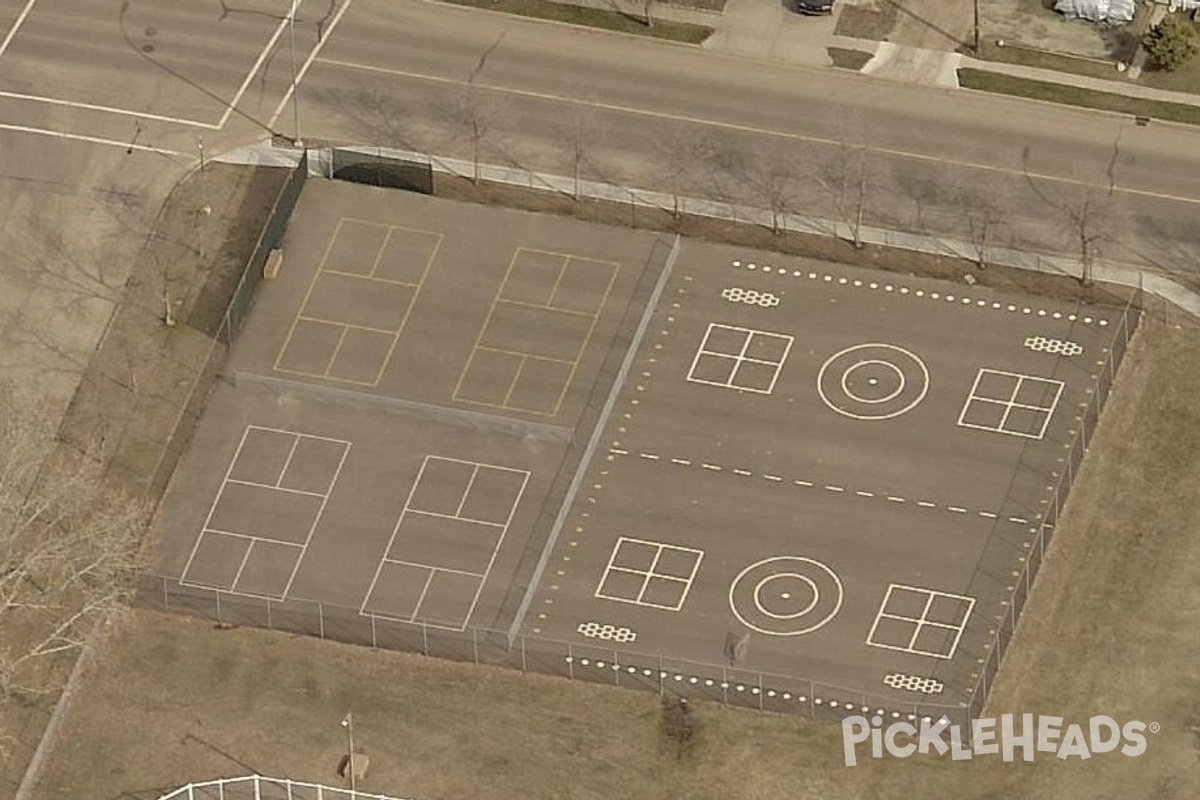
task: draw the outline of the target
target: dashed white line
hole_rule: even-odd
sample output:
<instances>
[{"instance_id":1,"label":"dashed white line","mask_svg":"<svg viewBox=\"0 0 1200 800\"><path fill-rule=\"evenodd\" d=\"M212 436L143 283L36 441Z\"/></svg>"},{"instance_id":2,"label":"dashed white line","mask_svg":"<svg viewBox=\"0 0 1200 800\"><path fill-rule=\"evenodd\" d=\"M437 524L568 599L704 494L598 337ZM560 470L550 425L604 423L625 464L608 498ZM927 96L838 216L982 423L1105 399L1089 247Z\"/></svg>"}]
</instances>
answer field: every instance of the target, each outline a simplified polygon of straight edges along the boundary
<instances>
[{"instance_id":1,"label":"dashed white line","mask_svg":"<svg viewBox=\"0 0 1200 800\"><path fill-rule=\"evenodd\" d=\"M888 495L886 499L890 502L899 503L904 503L906 502L905 498L900 497L896 496L892 496Z\"/></svg>"},{"instance_id":2,"label":"dashed white line","mask_svg":"<svg viewBox=\"0 0 1200 800\"><path fill-rule=\"evenodd\" d=\"M846 491L843 487L828 485L823 487L828 491L840 493Z\"/></svg>"},{"instance_id":3,"label":"dashed white line","mask_svg":"<svg viewBox=\"0 0 1200 800\"><path fill-rule=\"evenodd\" d=\"M625 455L629 454L629 451L621 449L615 448L610 448L610 453L618 455Z\"/></svg>"},{"instance_id":4,"label":"dashed white line","mask_svg":"<svg viewBox=\"0 0 1200 800\"><path fill-rule=\"evenodd\" d=\"M731 471L737 475L746 476L752 476L753 474L752 472L742 469L738 469L736 468Z\"/></svg>"},{"instance_id":5,"label":"dashed white line","mask_svg":"<svg viewBox=\"0 0 1200 800\"><path fill-rule=\"evenodd\" d=\"M644 459L658 461L656 460L660 460L660 456L651 453L641 452L638 456Z\"/></svg>"},{"instance_id":6,"label":"dashed white line","mask_svg":"<svg viewBox=\"0 0 1200 800\"><path fill-rule=\"evenodd\" d=\"M769 481L780 482L784 479L781 476L769 474L765 474L761 477Z\"/></svg>"},{"instance_id":7,"label":"dashed white line","mask_svg":"<svg viewBox=\"0 0 1200 800\"><path fill-rule=\"evenodd\" d=\"M998 515L995 513L987 511L978 511L979 516L989 518L997 518Z\"/></svg>"},{"instance_id":8,"label":"dashed white line","mask_svg":"<svg viewBox=\"0 0 1200 800\"><path fill-rule=\"evenodd\" d=\"M814 485L813 483L808 481L802 480L793 480L794 484L798 486L807 487L813 487Z\"/></svg>"},{"instance_id":9,"label":"dashed white line","mask_svg":"<svg viewBox=\"0 0 1200 800\"><path fill-rule=\"evenodd\" d=\"M948 506L948 510L952 512L959 513L963 513L963 514L967 513L967 509L961 507L953 506Z\"/></svg>"},{"instance_id":10,"label":"dashed white line","mask_svg":"<svg viewBox=\"0 0 1200 800\"><path fill-rule=\"evenodd\" d=\"M676 458L672 458L671 463L679 465L689 466L693 463L691 461L684 459Z\"/></svg>"},{"instance_id":11,"label":"dashed white line","mask_svg":"<svg viewBox=\"0 0 1200 800\"><path fill-rule=\"evenodd\" d=\"M922 507L929 508L937 508L937 504L927 501L917 501L917 505Z\"/></svg>"},{"instance_id":12,"label":"dashed white line","mask_svg":"<svg viewBox=\"0 0 1200 800\"><path fill-rule=\"evenodd\" d=\"M1028 520L1023 518L1015 517L1009 517L1007 521L1018 524L1028 524Z\"/></svg>"},{"instance_id":13,"label":"dashed white line","mask_svg":"<svg viewBox=\"0 0 1200 800\"><path fill-rule=\"evenodd\" d=\"M703 463L702 466L705 469L716 471L722 471L722 466L707 463Z\"/></svg>"},{"instance_id":14,"label":"dashed white line","mask_svg":"<svg viewBox=\"0 0 1200 800\"><path fill-rule=\"evenodd\" d=\"M873 493L859 490L856 490L855 493L857 496L864 497L872 497L876 496Z\"/></svg>"}]
</instances>

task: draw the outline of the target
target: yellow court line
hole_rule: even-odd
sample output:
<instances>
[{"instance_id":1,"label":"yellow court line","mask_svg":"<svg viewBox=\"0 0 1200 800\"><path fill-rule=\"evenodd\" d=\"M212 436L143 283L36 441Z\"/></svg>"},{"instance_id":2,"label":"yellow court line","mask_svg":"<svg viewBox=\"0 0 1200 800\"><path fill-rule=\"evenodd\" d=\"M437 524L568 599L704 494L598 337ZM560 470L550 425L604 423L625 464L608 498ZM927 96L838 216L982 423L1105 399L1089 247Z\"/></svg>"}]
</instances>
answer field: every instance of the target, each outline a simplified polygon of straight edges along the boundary
<instances>
[{"instance_id":1,"label":"yellow court line","mask_svg":"<svg viewBox=\"0 0 1200 800\"><path fill-rule=\"evenodd\" d=\"M362 280L375 282L411 288L418 286L418 284L408 282L376 277L372 274L364 275L337 270L327 269L321 269L320 272L327 275L334 275Z\"/></svg>"},{"instance_id":2,"label":"yellow court line","mask_svg":"<svg viewBox=\"0 0 1200 800\"><path fill-rule=\"evenodd\" d=\"M522 359L528 359L569 365L575 363L570 360L551 357L541 356L540 355L480 345L474 349L481 351L497 353L498 354L511 356Z\"/></svg>"},{"instance_id":3,"label":"yellow court line","mask_svg":"<svg viewBox=\"0 0 1200 800\"><path fill-rule=\"evenodd\" d=\"M563 267L560 267L560 274L570 256L569 255L533 248L529 248L522 246L518 246L514 254L514 262L518 261L521 253L537 253L554 257L559 258L563 260ZM503 297L504 293L507 289L511 275L506 275L501 287L501 299L505 302L517 303L521 301L510 300ZM528 304L537 307L545 307L535 304Z\"/></svg>"},{"instance_id":4,"label":"yellow court line","mask_svg":"<svg viewBox=\"0 0 1200 800\"><path fill-rule=\"evenodd\" d=\"M554 298L559 288L562 279L571 261L570 255L564 259L554 283L546 305L548 309L553 306Z\"/></svg>"},{"instance_id":5,"label":"yellow court line","mask_svg":"<svg viewBox=\"0 0 1200 800\"><path fill-rule=\"evenodd\" d=\"M468 370L473 360L475 351L479 349L482 339L493 316L496 306L500 299L511 274L517 258L522 248L517 248L511 256L502 281L494 297L484 322L472 347L471 354L460 375L452 394L452 400L458 401L461 388Z\"/></svg>"},{"instance_id":6,"label":"yellow court line","mask_svg":"<svg viewBox=\"0 0 1200 800\"><path fill-rule=\"evenodd\" d=\"M378 386L394 353L395 349L416 304L424 284L433 265L444 238L443 234L429 231L420 231L409 229L402 229L434 236L435 243L427 259L419 280L406 308L399 327L394 334L392 342L376 374L374 386Z\"/></svg>"},{"instance_id":7,"label":"yellow court line","mask_svg":"<svg viewBox=\"0 0 1200 800\"><path fill-rule=\"evenodd\" d=\"M502 298L498 301L501 303L540 310L544 310L559 313L578 316L591 317L595 316L595 312L577 311L579 310L561 308L546 304L546 305Z\"/></svg>"},{"instance_id":8,"label":"yellow court line","mask_svg":"<svg viewBox=\"0 0 1200 800\"><path fill-rule=\"evenodd\" d=\"M619 270L619 265L614 265L610 280L597 311L577 355L557 400L552 416L557 416L567 392L572 382L602 313L614 286Z\"/></svg>"},{"instance_id":9,"label":"yellow court line","mask_svg":"<svg viewBox=\"0 0 1200 800\"><path fill-rule=\"evenodd\" d=\"M345 218L340 218L337 223L319 263L310 281L303 299L290 326L289 330L273 364L273 371L279 371L297 374L310 374L291 370L283 370L280 366L283 357L291 343L296 329L303 316L304 311L324 265L329 256Z\"/></svg>"},{"instance_id":10,"label":"yellow court line","mask_svg":"<svg viewBox=\"0 0 1200 800\"><path fill-rule=\"evenodd\" d=\"M844 141L806 134L793 133L684 115L653 111L615 104L580 100L560 95L509 88L475 81L470 84L472 89L496 92L527 98L561 102L571 105L742 132L840 147L848 145ZM856 144L852 149L926 162L971 168L994 173L1036 179L1074 186L1091 187L1093 183L1077 179L935 156L892 148L887 148ZM318 62L340 68L386 74L398 77L463 87L468 85L466 81L327 58L318 58ZM1112 191L1132 195L1200 205L1200 198L1181 196L1161 192L1114 186Z\"/></svg>"},{"instance_id":11,"label":"yellow court line","mask_svg":"<svg viewBox=\"0 0 1200 800\"><path fill-rule=\"evenodd\" d=\"M343 325L337 344L329 360L324 377L328 379L335 363L338 355L344 343L346 336L350 329L348 325ZM330 378L336 381L337 378Z\"/></svg>"},{"instance_id":12,"label":"yellow court line","mask_svg":"<svg viewBox=\"0 0 1200 800\"><path fill-rule=\"evenodd\" d=\"M299 314L297 320L316 322L322 324L338 327L364 331L388 336L392 336L396 334L396 330L378 328L339 321L331 320Z\"/></svg>"},{"instance_id":13,"label":"yellow court line","mask_svg":"<svg viewBox=\"0 0 1200 800\"><path fill-rule=\"evenodd\" d=\"M510 401L511 396L516 386L527 359L523 357L519 362L507 392L503 401L503 406L507 408L511 408Z\"/></svg>"}]
</instances>

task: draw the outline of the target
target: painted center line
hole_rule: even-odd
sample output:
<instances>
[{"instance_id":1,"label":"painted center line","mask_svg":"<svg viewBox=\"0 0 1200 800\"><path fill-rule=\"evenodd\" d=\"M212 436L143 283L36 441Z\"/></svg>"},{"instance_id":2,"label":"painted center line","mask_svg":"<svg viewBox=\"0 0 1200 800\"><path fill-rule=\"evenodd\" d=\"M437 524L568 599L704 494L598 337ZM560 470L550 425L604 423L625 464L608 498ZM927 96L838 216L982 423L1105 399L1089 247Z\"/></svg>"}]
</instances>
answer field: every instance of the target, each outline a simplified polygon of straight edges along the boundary
<instances>
[{"instance_id":1,"label":"painted center line","mask_svg":"<svg viewBox=\"0 0 1200 800\"><path fill-rule=\"evenodd\" d=\"M818 484L809 480L796 478L791 480L792 485L807 488L813 488L819 486L828 492L871 500L882 499L889 503L900 505L912 503L921 508L944 511L961 515L974 514L981 518L1000 521L1001 517L997 512L988 510L977 510L973 512L962 506L942 504L927 500L915 500L897 495L861 489L854 489L831 484ZM757 476L768 482L783 484L786 479L781 475L770 473L758 473ZM700 462L701 469L716 472L723 472L727 469L719 464ZM728 472L743 477L755 477L757 473L741 468L729 468ZM1030 525L1028 518L1013 516L1003 517L1006 522L1019 525ZM659 461L664 458L658 454L645 452L637 452L640 458L651 461ZM675 457L669 457L670 463L682 466L691 466L695 463L691 460ZM630 455L629 451L613 447L609 451L610 457Z\"/></svg>"}]
</instances>

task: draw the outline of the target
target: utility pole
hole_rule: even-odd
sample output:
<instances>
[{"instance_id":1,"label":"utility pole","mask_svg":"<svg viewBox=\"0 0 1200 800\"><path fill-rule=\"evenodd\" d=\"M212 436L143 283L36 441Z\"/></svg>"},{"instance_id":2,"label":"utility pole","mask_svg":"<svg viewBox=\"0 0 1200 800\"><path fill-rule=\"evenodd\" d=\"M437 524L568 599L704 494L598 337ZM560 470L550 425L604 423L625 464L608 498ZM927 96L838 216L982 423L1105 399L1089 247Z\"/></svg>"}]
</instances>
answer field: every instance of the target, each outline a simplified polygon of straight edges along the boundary
<instances>
[{"instance_id":1,"label":"utility pole","mask_svg":"<svg viewBox=\"0 0 1200 800\"><path fill-rule=\"evenodd\" d=\"M353 731L353 718L351 712L347 712L341 722L342 727L346 728L348 744L348 754L347 769L349 776L350 787L352 798L356 792L355 757Z\"/></svg>"}]
</instances>

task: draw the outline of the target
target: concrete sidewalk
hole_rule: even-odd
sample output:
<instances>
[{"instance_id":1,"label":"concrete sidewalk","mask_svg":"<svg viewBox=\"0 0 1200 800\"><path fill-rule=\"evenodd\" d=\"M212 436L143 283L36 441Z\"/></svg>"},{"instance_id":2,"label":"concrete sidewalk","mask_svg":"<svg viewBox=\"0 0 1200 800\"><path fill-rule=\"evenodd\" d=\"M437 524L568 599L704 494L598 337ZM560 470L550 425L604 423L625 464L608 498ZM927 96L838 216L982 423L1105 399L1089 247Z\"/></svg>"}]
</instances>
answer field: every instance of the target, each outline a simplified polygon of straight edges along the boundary
<instances>
[{"instance_id":1,"label":"concrete sidewalk","mask_svg":"<svg viewBox=\"0 0 1200 800\"><path fill-rule=\"evenodd\" d=\"M729 0L723 13L701 12L673 6L659 5L655 13L661 18L707 25L717 31L702 47L713 51L742 57L808 66L832 67L826 48L832 47L861 51L874 56L860 72L879 78L957 89L957 68L963 67L1137 98L1200 106L1200 95L1154 89L1140 85L1127 78L1108 80L1002 62L978 60L958 53L834 35L839 10L854 4L855 0L841 0L830 17L806 17L789 10L785 5L786 0Z\"/></svg>"}]
</instances>

